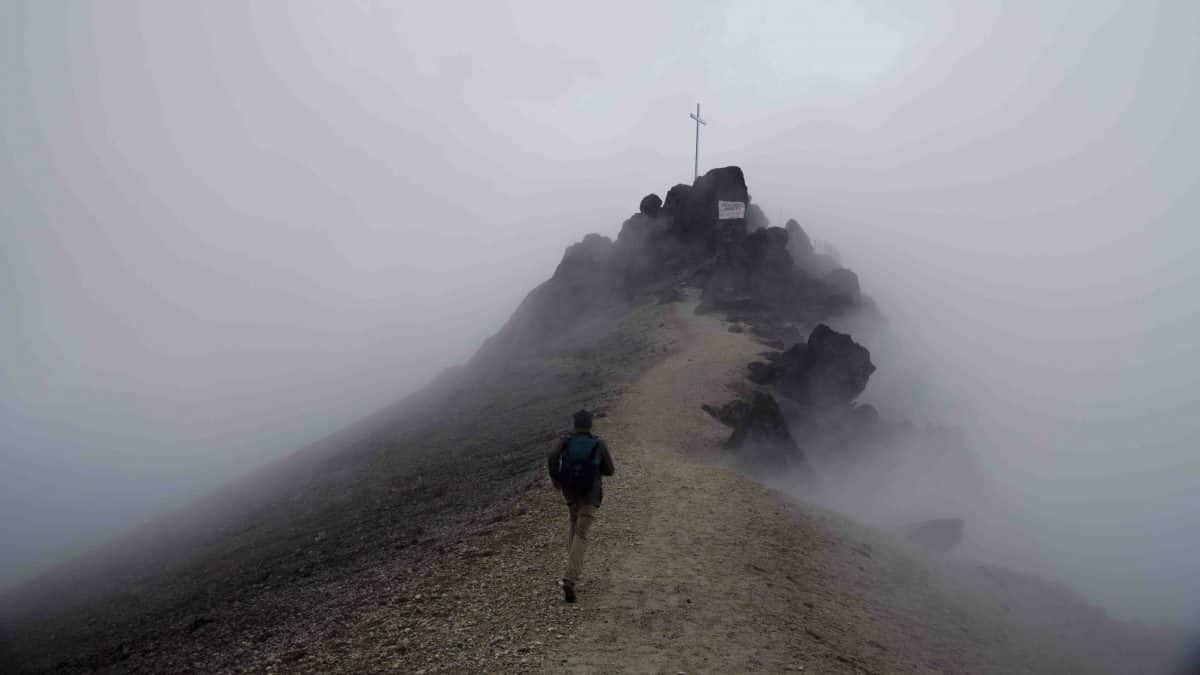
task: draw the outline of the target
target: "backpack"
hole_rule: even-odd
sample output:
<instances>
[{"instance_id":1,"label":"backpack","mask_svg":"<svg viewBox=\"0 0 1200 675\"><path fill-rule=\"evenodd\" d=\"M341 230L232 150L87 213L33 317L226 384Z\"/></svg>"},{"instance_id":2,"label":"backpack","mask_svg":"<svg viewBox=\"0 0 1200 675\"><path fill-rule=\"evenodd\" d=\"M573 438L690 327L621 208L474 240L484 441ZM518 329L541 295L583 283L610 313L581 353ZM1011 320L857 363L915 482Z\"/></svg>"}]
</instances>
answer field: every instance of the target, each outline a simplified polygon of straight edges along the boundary
<instances>
[{"instance_id":1,"label":"backpack","mask_svg":"<svg viewBox=\"0 0 1200 675\"><path fill-rule=\"evenodd\" d=\"M573 499L582 499L590 494L599 473L600 457L598 450L599 440L589 434L574 434L566 441L559 458L559 481L566 496Z\"/></svg>"}]
</instances>

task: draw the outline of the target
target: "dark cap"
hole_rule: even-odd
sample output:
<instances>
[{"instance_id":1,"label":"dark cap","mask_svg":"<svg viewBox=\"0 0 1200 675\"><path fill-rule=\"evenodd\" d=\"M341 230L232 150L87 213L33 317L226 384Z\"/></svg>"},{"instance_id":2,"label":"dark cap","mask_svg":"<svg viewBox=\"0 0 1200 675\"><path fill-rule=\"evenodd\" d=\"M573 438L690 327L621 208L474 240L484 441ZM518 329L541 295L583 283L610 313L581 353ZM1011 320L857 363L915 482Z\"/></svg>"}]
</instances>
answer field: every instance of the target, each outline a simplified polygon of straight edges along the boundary
<instances>
[{"instance_id":1,"label":"dark cap","mask_svg":"<svg viewBox=\"0 0 1200 675\"><path fill-rule=\"evenodd\" d=\"M573 414L574 426L577 429L589 429L592 427L593 415L588 411L582 409Z\"/></svg>"}]
</instances>

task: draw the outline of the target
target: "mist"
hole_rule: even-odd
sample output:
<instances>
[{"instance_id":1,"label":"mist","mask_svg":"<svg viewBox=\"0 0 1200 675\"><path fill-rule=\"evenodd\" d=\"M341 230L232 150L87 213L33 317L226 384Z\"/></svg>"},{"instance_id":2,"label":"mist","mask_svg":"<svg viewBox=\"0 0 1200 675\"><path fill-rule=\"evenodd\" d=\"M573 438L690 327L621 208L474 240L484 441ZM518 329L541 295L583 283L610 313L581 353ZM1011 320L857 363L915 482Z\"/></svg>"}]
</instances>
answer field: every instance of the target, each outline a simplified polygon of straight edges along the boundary
<instances>
[{"instance_id":1,"label":"mist","mask_svg":"<svg viewBox=\"0 0 1200 675\"><path fill-rule=\"evenodd\" d=\"M665 4L569 8L547 3L452 9L380 3L171 6L97 3L12 3L0 9L2 152L0 164L0 513L0 584L10 584L390 403L469 354L555 266L565 246L590 231L613 236L643 194L691 180L693 105L703 102L700 168L742 165L754 199L777 224L796 217L812 236L832 243L889 320L887 334L865 340L879 369L864 396L887 417L968 428L978 460L1003 497L1027 564L1063 579L1112 611L1153 621L1195 622L1200 546L1192 535L1200 522L1198 312L1196 132L1199 10L1190 3L973 3L969 8L858 2L809 7L786 3Z\"/></svg>"}]
</instances>

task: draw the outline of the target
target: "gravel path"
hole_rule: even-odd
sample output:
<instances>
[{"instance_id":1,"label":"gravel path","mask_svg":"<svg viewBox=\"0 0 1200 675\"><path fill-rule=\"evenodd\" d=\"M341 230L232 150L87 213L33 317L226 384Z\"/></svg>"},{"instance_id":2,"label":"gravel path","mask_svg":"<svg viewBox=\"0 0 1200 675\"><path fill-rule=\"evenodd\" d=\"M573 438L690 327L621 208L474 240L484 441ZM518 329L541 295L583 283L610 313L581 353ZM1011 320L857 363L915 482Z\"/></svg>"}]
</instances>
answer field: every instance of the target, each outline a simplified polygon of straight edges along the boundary
<instances>
[{"instance_id":1,"label":"gravel path","mask_svg":"<svg viewBox=\"0 0 1200 675\"><path fill-rule=\"evenodd\" d=\"M917 555L880 534L838 516L800 503L720 464L719 444L730 431L701 411L701 403L725 403L743 383L744 365L765 348L749 335L730 333L717 318L694 315L694 302L663 307L656 333L666 355L616 400L595 427L613 451L617 475L605 480L605 500L594 525L577 604L565 605L556 584L565 564L566 508L542 475L502 509L483 515L465 537L404 567L381 569L347 583L353 617L337 623L336 635L314 634L300 657L277 652L250 666L253 670L372 672L768 672L877 673L1048 672L1044 665L1029 668L1007 640L1004 623L943 593Z\"/></svg>"},{"instance_id":2,"label":"gravel path","mask_svg":"<svg viewBox=\"0 0 1200 675\"><path fill-rule=\"evenodd\" d=\"M730 431L701 411L701 403L720 403L732 398L748 362L765 348L746 334L729 333L717 319L694 316L685 303L662 335L676 350L647 373L619 402L598 432L608 438L619 466L595 525L594 547L584 573L590 581L581 586L577 622L569 640L559 642L543 663L545 670L599 672L962 672L957 650L926 640L922 629L873 601L870 575L884 576L867 543L842 541L822 517L809 515L795 502L711 460Z\"/></svg>"}]
</instances>

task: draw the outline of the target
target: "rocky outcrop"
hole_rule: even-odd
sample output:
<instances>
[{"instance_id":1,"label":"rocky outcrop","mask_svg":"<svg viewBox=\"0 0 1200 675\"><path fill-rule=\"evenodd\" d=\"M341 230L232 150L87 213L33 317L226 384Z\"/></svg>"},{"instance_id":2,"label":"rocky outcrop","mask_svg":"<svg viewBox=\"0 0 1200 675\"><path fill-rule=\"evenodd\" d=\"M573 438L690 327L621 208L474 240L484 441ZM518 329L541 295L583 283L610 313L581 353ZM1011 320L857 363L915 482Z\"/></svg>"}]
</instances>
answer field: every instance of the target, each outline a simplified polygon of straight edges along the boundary
<instances>
[{"instance_id":1,"label":"rocky outcrop","mask_svg":"<svg viewBox=\"0 0 1200 675\"><path fill-rule=\"evenodd\" d=\"M749 377L754 383L775 385L780 393L805 407L822 408L849 408L865 388L870 376L875 370L868 350L854 341L849 335L835 331L824 324L819 324L810 334L806 342L797 343L768 362L755 362L749 365Z\"/></svg>"},{"instance_id":2,"label":"rocky outcrop","mask_svg":"<svg viewBox=\"0 0 1200 675\"><path fill-rule=\"evenodd\" d=\"M741 237L719 248L704 290L704 301L711 306L729 311L786 311L795 300L795 272L793 263L786 249L787 233L782 228L768 227Z\"/></svg>"},{"instance_id":3,"label":"rocky outcrop","mask_svg":"<svg viewBox=\"0 0 1200 675\"><path fill-rule=\"evenodd\" d=\"M552 279L565 279L572 283L593 284L598 281L602 281L608 270L608 265L614 250L613 240L597 234L587 234L582 241L571 245L567 248L562 259L556 269Z\"/></svg>"},{"instance_id":4,"label":"rocky outcrop","mask_svg":"<svg viewBox=\"0 0 1200 675\"><path fill-rule=\"evenodd\" d=\"M685 216L685 209L689 199L692 187L685 184L677 184L668 190L663 206L663 210L666 215L674 219L683 219Z\"/></svg>"},{"instance_id":5,"label":"rocky outcrop","mask_svg":"<svg viewBox=\"0 0 1200 675\"><path fill-rule=\"evenodd\" d=\"M859 279L855 273L845 268L838 268L825 275L823 282L829 287L832 293L851 302L858 300L861 293Z\"/></svg>"},{"instance_id":6,"label":"rocky outcrop","mask_svg":"<svg viewBox=\"0 0 1200 675\"><path fill-rule=\"evenodd\" d=\"M756 391L737 424L725 447L736 454L743 465L753 470L773 470L804 467L803 454L792 437L783 414L776 399L768 393Z\"/></svg>"},{"instance_id":7,"label":"rocky outcrop","mask_svg":"<svg viewBox=\"0 0 1200 675\"><path fill-rule=\"evenodd\" d=\"M747 232L752 232L772 226L770 221L759 205L755 203L752 203L747 206L746 219Z\"/></svg>"},{"instance_id":8,"label":"rocky outcrop","mask_svg":"<svg viewBox=\"0 0 1200 675\"><path fill-rule=\"evenodd\" d=\"M796 220L790 218L785 224L785 229L788 234L788 250L795 261L800 261L815 253L811 240Z\"/></svg>"},{"instance_id":9,"label":"rocky outcrop","mask_svg":"<svg viewBox=\"0 0 1200 675\"><path fill-rule=\"evenodd\" d=\"M648 194L639 201L638 211L626 220L614 242L593 233L568 248L553 277L530 293L507 325L481 348L481 354L548 354L578 341L557 339L578 322L581 311L593 312L646 295L661 297L664 291L682 282L702 289L702 309L742 314L741 320L758 334L770 327L768 338L791 341L797 338L795 324L811 325L856 304L860 296L857 277L849 270L829 269L817 277L797 262L792 251L799 251L808 261L819 260L806 233L792 220L787 229L771 226L762 210L752 203L743 172L737 165L710 170L691 185L674 185L661 200L657 194Z\"/></svg>"},{"instance_id":10,"label":"rocky outcrop","mask_svg":"<svg viewBox=\"0 0 1200 675\"><path fill-rule=\"evenodd\" d=\"M749 206L749 195L742 170L735 165L711 170L696 180L689 192L678 224L682 226L682 231L691 235L729 241L744 235L746 231L745 215L739 218L719 218L719 202L738 202Z\"/></svg>"},{"instance_id":11,"label":"rocky outcrop","mask_svg":"<svg viewBox=\"0 0 1200 675\"><path fill-rule=\"evenodd\" d=\"M662 200L658 195L651 193L643 198L639 205L639 212L644 215L648 216L652 218L658 216L662 205Z\"/></svg>"},{"instance_id":12,"label":"rocky outcrop","mask_svg":"<svg viewBox=\"0 0 1200 675\"><path fill-rule=\"evenodd\" d=\"M725 425L732 428L737 428L749 415L751 411L751 407L749 403L741 399L736 399L719 407L716 407L706 404L701 406L704 411Z\"/></svg>"},{"instance_id":13,"label":"rocky outcrop","mask_svg":"<svg viewBox=\"0 0 1200 675\"><path fill-rule=\"evenodd\" d=\"M553 276L529 293L499 332L486 340L472 360L471 364L502 365L511 360L585 348L602 338L611 329L599 327L609 313L622 309L619 280L613 262L615 246L610 238L590 233L582 241L568 247Z\"/></svg>"}]
</instances>

